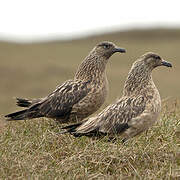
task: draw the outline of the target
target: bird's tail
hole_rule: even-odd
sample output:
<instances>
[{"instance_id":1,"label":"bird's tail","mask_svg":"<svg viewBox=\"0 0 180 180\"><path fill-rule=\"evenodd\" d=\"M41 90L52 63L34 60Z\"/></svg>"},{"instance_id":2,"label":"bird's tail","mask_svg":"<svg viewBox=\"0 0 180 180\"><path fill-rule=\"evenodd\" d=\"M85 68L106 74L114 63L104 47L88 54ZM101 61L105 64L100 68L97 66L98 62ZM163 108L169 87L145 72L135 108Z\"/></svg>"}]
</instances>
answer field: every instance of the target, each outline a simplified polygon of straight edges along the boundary
<instances>
[{"instance_id":1,"label":"bird's tail","mask_svg":"<svg viewBox=\"0 0 180 180\"><path fill-rule=\"evenodd\" d=\"M17 106L24 107L28 107L32 105L32 101L27 99L20 98L16 98L17 102L16 103Z\"/></svg>"},{"instance_id":2,"label":"bird's tail","mask_svg":"<svg viewBox=\"0 0 180 180\"><path fill-rule=\"evenodd\" d=\"M8 114L9 115L5 115L5 117L6 117L8 121L17 120L22 120L31 119L35 118L44 117L39 111L38 106L40 104L37 104L27 109L23 110Z\"/></svg>"},{"instance_id":3,"label":"bird's tail","mask_svg":"<svg viewBox=\"0 0 180 180\"><path fill-rule=\"evenodd\" d=\"M26 109L21 111L15 112L4 116L6 117L8 121L15 120L23 120L28 118L27 114L28 114Z\"/></svg>"},{"instance_id":4,"label":"bird's tail","mask_svg":"<svg viewBox=\"0 0 180 180\"><path fill-rule=\"evenodd\" d=\"M80 132L78 128L82 125L83 127L83 124L87 121L82 122L78 123L63 127L61 128L65 131L60 132L60 134L69 133L76 137L86 136L89 137L102 137L107 135L107 133L101 132L100 133L99 128L97 128L91 127L87 129L85 127L86 131L85 129L83 133L81 130Z\"/></svg>"},{"instance_id":5,"label":"bird's tail","mask_svg":"<svg viewBox=\"0 0 180 180\"><path fill-rule=\"evenodd\" d=\"M64 130L60 132L60 134L69 133L74 135L75 137L76 135L76 128L77 128L81 125L82 125L83 122L79 122L79 123L74 124L63 127L60 129L62 129Z\"/></svg>"}]
</instances>

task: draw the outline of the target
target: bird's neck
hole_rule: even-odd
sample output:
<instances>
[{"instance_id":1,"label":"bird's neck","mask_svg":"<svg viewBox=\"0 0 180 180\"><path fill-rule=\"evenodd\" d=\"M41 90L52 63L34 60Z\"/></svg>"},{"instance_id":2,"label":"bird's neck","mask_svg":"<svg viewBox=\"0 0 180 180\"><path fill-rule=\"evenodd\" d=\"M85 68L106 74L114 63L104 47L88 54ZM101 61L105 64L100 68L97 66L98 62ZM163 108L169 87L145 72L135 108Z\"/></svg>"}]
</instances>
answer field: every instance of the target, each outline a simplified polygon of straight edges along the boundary
<instances>
[{"instance_id":1,"label":"bird's neck","mask_svg":"<svg viewBox=\"0 0 180 180\"><path fill-rule=\"evenodd\" d=\"M131 69L125 82L124 90L123 91L123 95L125 96L138 95L142 93L145 94L146 92L147 91L151 89L151 91L157 90L156 89L156 88L152 78L152 74L151 70L145 69L145 68L143 69Z\"/></svg>"},{"instance_id":2,"label":"bird's neck","mask_svg":"<svg viewBox=\"0 0 180 180\"><path fill-rule=\"evenodd\" d=\"M75 79L83 80L94 81L100 81L98 80L102 79L106 77L105 67L106 68L107 61L108 60L103 57L100 57L95 54L90 54L90 55L86 57L86 59L82 62L78 68L78 69L75 75ZM102 59L103 58L105 59Z\"/></svg>"}]
</instances>

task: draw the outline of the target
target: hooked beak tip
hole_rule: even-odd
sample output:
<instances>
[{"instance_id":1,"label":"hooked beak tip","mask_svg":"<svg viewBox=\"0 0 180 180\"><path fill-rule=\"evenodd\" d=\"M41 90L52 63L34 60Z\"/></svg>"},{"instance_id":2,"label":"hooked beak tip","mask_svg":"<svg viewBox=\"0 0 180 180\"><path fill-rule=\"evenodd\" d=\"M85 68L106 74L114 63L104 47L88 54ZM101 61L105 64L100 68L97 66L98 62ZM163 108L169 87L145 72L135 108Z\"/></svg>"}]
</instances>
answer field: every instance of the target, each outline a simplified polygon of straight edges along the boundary
<instances>
[{"instance_id":1,"label":"hooked beak tip","mask_svg":"<svg viewBox=\"0 0 180 180\"><path fill-rule=\"evenodd\" d=\"M166 61L162 61L162 65L168 67L172 67L172 64L171 63Z\"/></svg>"},{"instance_id":2,"label":"hooked beak tip","mask_svg":"<svg viewBox=\"0 0 180 180\"><path fill-rule=\"evenodd\" d=\"M116 53L114 52L126 53L126 50L123 48L115 47L117 48L114 48L113 52Z\"/></svg>"}]
</instances>

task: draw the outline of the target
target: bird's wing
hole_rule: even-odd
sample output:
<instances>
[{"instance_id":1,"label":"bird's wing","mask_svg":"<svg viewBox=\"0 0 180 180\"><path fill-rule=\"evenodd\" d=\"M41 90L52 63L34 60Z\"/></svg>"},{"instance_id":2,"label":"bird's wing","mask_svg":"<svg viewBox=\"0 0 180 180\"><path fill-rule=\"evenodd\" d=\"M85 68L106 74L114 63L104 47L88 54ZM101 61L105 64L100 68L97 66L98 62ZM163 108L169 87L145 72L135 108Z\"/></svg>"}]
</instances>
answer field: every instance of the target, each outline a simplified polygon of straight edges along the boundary
<instances>
[{"instance_id":1,"label":"bird's wing","mask_svg":"<svg viewBox=\"0 0 180 180\"><path fill-rule=\"evenodd\" d=\"M143 113L145 109L146 104L145 100L143 96L139 96L137 97L123 97L120 99L114 104L110 105L95 117L93 117L88 120L76 129L76 133L80 133L84 134L85 133L89 133L97 131L103 133L111 133L115 134L123 132L123 131L129 127L128 123L131 119L136 117Z\"/></svg>"},{"instance_id":2,"label":"bird's wing","mask_svg":"<svg viewBox=\"0 0 180 180\"><path fill-rule=\"evenodd\" d=\"M66 117L70 112L73 106L73 105L77 103L87 95L90 90L90 88L88 88L88 83L90 82L86 81L87 82L69 80L64 83L56 88L55 90L44 99L40 102L31 106L30 109L38 109L38 112L42 115L48 117L55 117L53 118L62 117Z\"/></svg>"}]
</instances>

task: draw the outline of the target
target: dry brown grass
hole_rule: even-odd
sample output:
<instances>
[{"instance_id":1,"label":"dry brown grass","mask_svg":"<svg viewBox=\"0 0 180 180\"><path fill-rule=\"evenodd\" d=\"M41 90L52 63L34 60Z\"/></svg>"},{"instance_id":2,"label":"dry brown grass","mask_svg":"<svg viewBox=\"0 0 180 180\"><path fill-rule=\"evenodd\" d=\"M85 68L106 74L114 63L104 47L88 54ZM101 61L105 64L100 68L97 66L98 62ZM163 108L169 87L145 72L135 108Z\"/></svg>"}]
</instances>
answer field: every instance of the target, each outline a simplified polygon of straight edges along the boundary
<instances>
[{"instance_id":1,"label":"dry brown grass","mask_svg":"<svg viewBox=\"0 0 180 180\"><path fill-rule=\"evenodd\" d=\"M105 139L95 141L85 137L77 139L69 135L57 135L59 129L52 120L44 119L37 120L5 123L1 116L0 125L0 179L180 179L180 109L179 102L167 97L179 97L179 93L180 85L178 77L180 76L180 55L179 51L180 37L180 30L155 30L153 31L136 31L104 35L97 37L91 37L87 39L65 42L58 41L54 42L31 44L20 44L0 43L0 80L1 84L0 103L0 115L17 110L11 97L42 97L46 95L55 88L55 86L72 77L77 66L95 44L100 41L105 40L110 40L127 49L127 54L119 55L114 55L109 63L108 69L108 73L110 85L110 93L106 103L102 108L116 99L121 94L124 81L132 62L140 55L148 51L152 51L157 52L173 64L173 69L159 68L153 74L157 86L164 100L163 105L163 111L161 115L160 121L147 132L138 137L132 139L122 146L120 138L115 143L109 142Z\"/></svg>"},{"instance_id":2,"label":"dry brown grass","mask_svg":"<svg viewBox=\"0 0 180 180\"><path fill-rule=\"evenodd\" d=\"M124 145L121 142L120 138L114 143L106 141L106 138L99 140L93 140L86 137L76 138L69 135L58 135L59 130L53 121L46 119L41 119L32 121L20 122L11 122L6 125L6 130L1 133L0 140L1 145L0 158L0 179L176 179L180 178L180 116L179 105L176 100L172 102L164 104L163 110L160 121L152 128L148 132L144 133L138 137L132 139Z\"/></svg>"}]
</instances>

